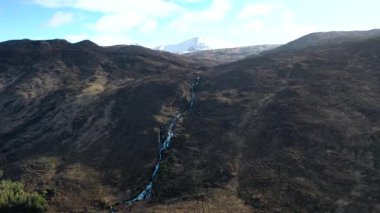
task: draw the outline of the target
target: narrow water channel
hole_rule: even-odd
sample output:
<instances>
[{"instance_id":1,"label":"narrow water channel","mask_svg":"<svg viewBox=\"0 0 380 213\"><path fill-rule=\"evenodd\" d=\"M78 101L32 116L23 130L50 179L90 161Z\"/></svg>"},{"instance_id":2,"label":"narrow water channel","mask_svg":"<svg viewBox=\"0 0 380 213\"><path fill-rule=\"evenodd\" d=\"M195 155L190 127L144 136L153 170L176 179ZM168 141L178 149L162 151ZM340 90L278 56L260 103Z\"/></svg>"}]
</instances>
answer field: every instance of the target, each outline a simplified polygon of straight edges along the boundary
<instances>
[{"instance_id":1,"label":"narrow water channel","mask_svg":"<svg viewBox=\"0 0 380 213\"><path fill-rule=\"evenodd\" d=\"M144 190L140 192L137 196L132 199L122 202L125 204L132 204L135 202L149 199L151 196L153 188L153 182L157 177L157 175L160 169L160 164L163 158L163 153L170 148L172 144L172 140L174 136L174 132L177 121L183 116L186 111L190 111L193 109L195 101L195 89L199 86L200 78L199 75L192 84L190 88L191 95L189 103L189 107L185 109L181 112L176 113L172 119L167 123L167 130L162 132L160 128L160 133L158 141L160 145L157 162L149 179L149 181ZM164 142L160 142L162 137L164 137ZM165 136L161 135L165 133Z\"/></svg>"}]
</instances>

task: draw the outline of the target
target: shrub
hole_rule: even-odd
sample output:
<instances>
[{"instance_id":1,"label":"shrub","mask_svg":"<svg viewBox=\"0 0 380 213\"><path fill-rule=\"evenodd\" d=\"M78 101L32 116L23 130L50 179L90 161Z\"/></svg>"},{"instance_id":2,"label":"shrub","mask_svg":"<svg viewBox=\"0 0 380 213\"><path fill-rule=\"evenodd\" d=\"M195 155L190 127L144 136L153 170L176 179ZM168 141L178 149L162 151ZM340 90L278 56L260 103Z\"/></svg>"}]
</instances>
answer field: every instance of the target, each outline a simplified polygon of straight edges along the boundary
<instances>
[{"instance_id":1,"label":"shrub","mask_svg":"<svg viewBox=\"0 0 380 213\"><path fill-rule=\"evenodd\" d=\"M38 192L33 192L29 193L24 191L24 185L19 182L13 182L9 180L2 180L0 183L0 212L32 212L30 213L44 212L47 208L47 203L44 197L37 193Z\"/></svg>"}]
</instances>

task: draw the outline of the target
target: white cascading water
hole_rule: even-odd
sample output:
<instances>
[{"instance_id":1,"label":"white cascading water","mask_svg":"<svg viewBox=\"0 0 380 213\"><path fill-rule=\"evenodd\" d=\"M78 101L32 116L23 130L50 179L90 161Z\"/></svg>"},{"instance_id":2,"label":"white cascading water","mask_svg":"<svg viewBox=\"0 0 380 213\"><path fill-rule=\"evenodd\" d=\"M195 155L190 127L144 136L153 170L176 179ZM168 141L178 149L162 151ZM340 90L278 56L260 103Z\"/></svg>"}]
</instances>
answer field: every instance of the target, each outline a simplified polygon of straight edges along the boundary
<instances>
[{"instance_id":1,"label":"white cascading water","mask_svg":"<svg viewBox=\"0 0 380 213\"><path fill-rule=\"evenodd\" d=\"M184 110L182 113L177 113L169 123L167 130L167 134L165 139L163 143L161 143L161 135L160 133L159 140L160 146L158 159L151 176L150 179L149 183L145 186L145 189L134 198L130 200L126 201L124 201L124 203L131 204L135 202L145 200L150 198L152 193L153 185L153 180L155 179L160 168L160 163L162 159L164 151L170 148L172 143L172 139L174 136L174 130L178 119L182 117L183 113L187 110L191 111L194 105L195 95L195 88L199 85L200 77L198 76L195 81L192 85L190 89L191 91L191 96L189 104L189 108Z\"/></svg>"}]
</instances>

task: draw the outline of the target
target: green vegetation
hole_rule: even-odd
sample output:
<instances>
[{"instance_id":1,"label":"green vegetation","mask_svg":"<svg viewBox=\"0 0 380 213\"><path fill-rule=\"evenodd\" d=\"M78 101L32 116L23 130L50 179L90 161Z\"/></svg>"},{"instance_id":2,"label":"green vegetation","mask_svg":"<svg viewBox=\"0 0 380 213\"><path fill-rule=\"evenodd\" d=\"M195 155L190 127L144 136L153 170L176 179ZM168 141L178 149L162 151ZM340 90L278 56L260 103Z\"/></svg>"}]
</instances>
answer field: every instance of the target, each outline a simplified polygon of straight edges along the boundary
<instances>
[{"instance_id":1,"label":"green vegetation","mask_svg":"<svg viewBox=\"0 0 380 213\"><path fill-rule=\"evenodd\" d=\"M47 208L47 203L44 197L36 192L29 193L24 191L24 185L19 182L14 182L7 180L2 180L0 183L0 212L44 212Z\"/></svg>"}]
</instances>

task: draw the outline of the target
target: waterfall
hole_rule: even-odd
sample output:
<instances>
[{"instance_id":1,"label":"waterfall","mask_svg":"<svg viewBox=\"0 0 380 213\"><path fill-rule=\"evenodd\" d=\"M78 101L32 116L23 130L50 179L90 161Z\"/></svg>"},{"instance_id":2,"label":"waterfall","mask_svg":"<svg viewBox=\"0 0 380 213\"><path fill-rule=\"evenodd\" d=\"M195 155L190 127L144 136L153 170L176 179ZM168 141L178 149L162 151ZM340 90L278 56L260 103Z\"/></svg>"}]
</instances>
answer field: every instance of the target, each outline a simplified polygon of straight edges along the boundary
<instances>
[{"instance_id":1,"label":"waterfall","mask_svg":"<svg viewBox=\"0 0 380 213\"><path fill-rule=\"evenodd\" d=\"M165 139L163 143L161 143L161 127L158 141L160 146L159 149L158 158L157 162L154 167L150 180L143 191L138 194L137 196L130 200L125 201L122 203L129 204L127 205L132 204L135 202L145 200L151 198L152 191L153 187L153 182L159 172L161 160L162 160L164 151L170 148L172 143L172 140L174 136L174 132L176 124L178 120L178 119L182 117L185 111L189 110L190 111L192 110L194 106L195 96L195 90L199 85L200 77L198 76L191 86L190 89L191 94L190 95L189 108L184 110L180 113L178 112L171 120L168 124L167 126L168 126Z\"/></svg>"}]
</instances>

